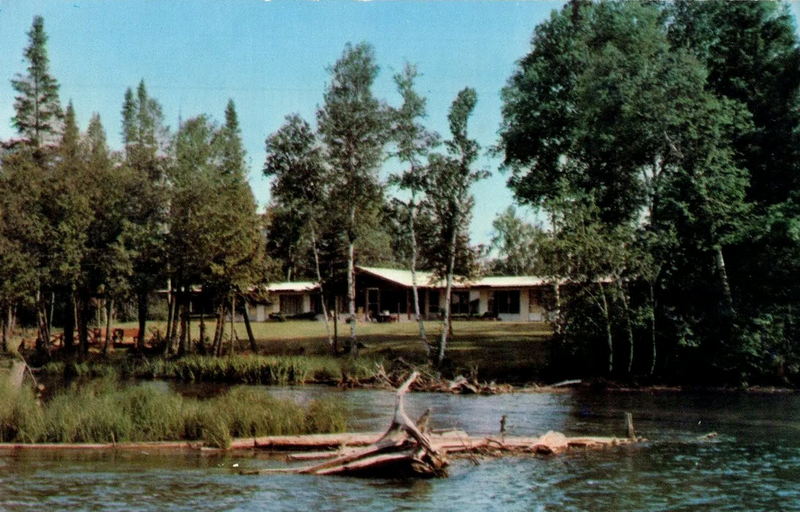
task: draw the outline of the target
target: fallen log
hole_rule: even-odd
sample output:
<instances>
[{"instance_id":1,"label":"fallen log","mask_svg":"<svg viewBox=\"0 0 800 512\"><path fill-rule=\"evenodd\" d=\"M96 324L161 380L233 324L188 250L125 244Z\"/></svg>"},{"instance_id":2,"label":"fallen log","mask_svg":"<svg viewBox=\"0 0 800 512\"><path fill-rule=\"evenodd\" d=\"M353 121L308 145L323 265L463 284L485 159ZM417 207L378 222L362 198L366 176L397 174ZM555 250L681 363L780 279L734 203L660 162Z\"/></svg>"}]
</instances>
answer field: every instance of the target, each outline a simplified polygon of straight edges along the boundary
<instances>
[{"instance_id":1,"label":"fallen log","mask_svg":"<svg viewBox=\"0 0 800 512\"><path fill-rule=\"evenodd\" d=\"M448 455L465 455L475 460L475 454L494 454L511 453L515 454L556 455L572 450L599 449L642 442L644 440L635 436L631 415L625 413L627 438L586 436L582 437L568 437L559 432L550 431L539 437L506 436L501 422L501 437L472 437L461 431L450 431L438 433L425 433L418 426L428 423L429 411L425 412L416 425L404 413L403 396L416 376L412 375L397 392L394 418L387 432L372 443L361 448L341 443L337 451L317 451L301 454L292 454L287 458L292 461L325 460L321 463L309 467L254 470L241 470L240 474L297 473L302 474L407 477L441 477L447 475ZM323 436L302 436L306 447L321 445L313 439ZM348 434L339 440L363 442L364 438ZM270 444L274 448L280 445L281 439L273 437ZM297 439L290 439L289 444L294 447L300 446ZM326 442L331 443L331 436L327 436Z\"/></svg>"},{"instance_id":2,"label":"fallen log","mask_svg":"<svg viewBox=\"0 0 800 512\"><path fill-rule=\"evenodd\" d=\"M133 442L111 443L0 443L0 451L7 450L19 450L88 451L182 451L186 450L193 451L201 450L206 448L202 442L178 441L156 441L154 442Z\"/></svg>"}]
</instances>

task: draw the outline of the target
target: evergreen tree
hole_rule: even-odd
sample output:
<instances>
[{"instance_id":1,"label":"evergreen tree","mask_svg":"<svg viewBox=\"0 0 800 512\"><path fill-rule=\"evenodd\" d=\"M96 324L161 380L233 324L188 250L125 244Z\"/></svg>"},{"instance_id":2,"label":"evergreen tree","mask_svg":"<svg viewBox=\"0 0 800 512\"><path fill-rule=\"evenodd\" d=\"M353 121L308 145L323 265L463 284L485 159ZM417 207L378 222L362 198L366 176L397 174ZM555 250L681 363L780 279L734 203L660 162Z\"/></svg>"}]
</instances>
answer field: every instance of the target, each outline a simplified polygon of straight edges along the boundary
<instances>
[{"instance_id":1,"label":"evergreen tree","mask_svg":"<svg viewBox=\"0 0 800 512\"><path fill-rule=\"evenodd\" d=\"M49 72L49 61L47 53L47 36L44 30L44 19L40 16L36 16L28 33L29 43L24 52L27 68L25 75L19 75L11 82L18 94L15 99L15 113L13 123L19 134L32 145L37 148L56 142L62 116L58 92L59 88L58 82Z\"/></svg>"},{"instance_id":2,"label":"evergreen tree","mask_svg":"<svg viewBox=\"0 0 800 512\"><path fill-rule=\"evenodd\" d=\"M226 312L231 312L233 296L257 282L262 243L255 201L241 169L231 168L225 153L237 145L238 131L231 123L220 129L204 115L183 122L174 139L174 163L167 171L172 185L167 237L168 257L171 282L176 295L172 316L175 326L169 328L170 345L177 338L179 355L187 353L191 348L188 329L189 300L192 286L200 285L217 299L217 333L213 341L212 351L219 355L222 351L221 327Z\"/></svg>"},{"instance_id":3,"label":"evergreen tree","mask_svg":"<svg viewBox=\"0 0 800 512\"><path fill-rule=\"evenodd\" d=\"M88 329L91 294L81 284L81 263L84 257L88 228L92 219L80 134L73 106L70 101L64 116L64 131L56 152L53 172L46 191L47 197L42 207L48 221L47 254L43 268L45 290L64 296L67 300L67 311L65 315L65 346L71 347L73 339L73 304L76 312L79 339L82 356L88 353Z\"/></svg>"},{"instance_id":4,"label":"evergreen tree","mask_svg":"<svg viewBox=\"0 0 800 512\"><path fill-rule=\"evenodd\" d=\"M134 178L134 172L130 167L123 165L111 154L107 145L105 132L99 115L93 114L81 144L84 170L84 194L89 197L91 220L87 235L85 257L82 263L82 281L87 293L104 302L106 320L104 353L107 349L111 338L110 326L114 315L115 305L128 298L130 278L133 270L132 253L126 242L126 231L128 223L134 212L130 199L136 192L137 182Z\"/></svg>"},{"instance_id":5,"label":"evergreen tree","mask_svg":"<svg viewBox=\"0 0 800 512\"><path fill-rule=\"evenodd\" d=\"M218 292L226 291L232 302L230 307L235 309L235 301L237 296L241 298L244 318L251 349L255 352L257 348L252 330L250 326L246 300L249 289L253 286L264 282L266 273L262 222L257 212L257 206L254 196L247 180L246 155L243 145L236 110L233 101L229 99L225 113L225 123L218 131L217 137L221 142L221 155L218 169L221 204L217 207L224 210L226 203L231 210L219 225L220 231L218 237L222 244L219 249L202 281Z\"/></svg>"},{"instance_id":6,"label":"evergreen tree","mask_svg":"<svg viewBox=\"0 0 800 512\"><path fill-rule=\"evenodd\" d=\"M130 199L135 206L131 210L125 235L126 245L132 249L133 272L131 286L137 297L137 307L139 326L139 345L143 347L149 306L149 293L163 285L164 273L164 230L167 200L167 191L164 172L169 160L165 151L168 132L164 126L161 108L157 101L149 96L145 84L141 80L135 93L130 89L126 90L122 110L122 133L125 150L124 164L134 171L136 193Z\"/></svg>"},{"instance_id":7,"label":"evergreen tree","mask_svg":"<svg viewBox=\"0 0 800 512\"><path fill-rule=\"evenodd\" d=\"M2 307L2 337L0 345L4 352L10 349L9 342L13 328L16 322L16 311L18 307L33 305L33 299L39 287L41 275L39 271L43 254L42 246L47 223L39 208L45 181L42 169L33 163L32 151L30 147L21 146L2 154L2 164L0 175L0 307Z\"/></svg>"},{"instance_id":8,"label":"evergreen tree","mask_svg":"<svg viewBox=\"0 0 800 512\"><path fill-rule=\"evenodd\" d=\"M12 121L23 141L30 149L11 149L13 156L9 160L15 170L26 169L31 173L31 182L42 188L22 188L32 194L22 199L33 208L22 210L32 212L28 220L38 227L29 234L22 234L16 241L34 249L38 254L35 267L37 288L35 298L38 332L37 339L39 348L48 348L50 337L50 318L48 304L53 298L52 281L54 265L52 250L54 246L52 233L53 227L48 221L54 217L48 217L53 181L47 175L53 172L53 147L59 142L62 114L58 93L59 87L55 78L50 75L46 44L47 40L42 17L36 16L28 33L29 44L24 53L27 68L25 74L19 74L10 82L17 93L14 104L15 115ZM24 164L23 159L31 159L30 165ZM45 198L43 203L36 202L41 198Z\"/></svg>"}]
</instances>

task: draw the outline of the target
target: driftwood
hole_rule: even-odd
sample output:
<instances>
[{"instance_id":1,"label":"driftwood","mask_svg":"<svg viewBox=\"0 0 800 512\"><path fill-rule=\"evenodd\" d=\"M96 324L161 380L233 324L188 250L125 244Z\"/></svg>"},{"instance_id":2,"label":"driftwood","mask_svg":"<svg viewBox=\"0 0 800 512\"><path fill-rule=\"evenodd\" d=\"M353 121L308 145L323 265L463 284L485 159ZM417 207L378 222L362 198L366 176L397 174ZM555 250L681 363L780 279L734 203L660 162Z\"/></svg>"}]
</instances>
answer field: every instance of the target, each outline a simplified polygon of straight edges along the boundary
<instances>
[{"instance_id":1,"label":"driftwood","mask_svg":"<svg viewBox=\"0 0 800 512\"><path fill-rule=\"evenodd\" d=\"M341 452L329 460L312 466L301 468L257 471L256 473L288 472L304 474L331 475L358 475L381 476L412 476L425 478L446 476L447 461L442 452L435 447L429 435L407 416L404 407L404 396L418 376L418 372L413 372L399 388L396 393L394 413L392 421L385 433L372 443L363 448ZM420 420L419 425L427 424L428 412Z\"/></svg>"},{"instance_id":2,"label":"driftwood","mask_svg":"<svg viewBox=\"0 0 800 512\"><path fill-rule=\"evenodd\" d=\"M294 473L303 474L408 477L441 477L447 475L448 454L464 454L474 458L475 454L526 453L540 455L554 455L577 449L594 449L642 442L635 436L631 415L626 413L627 438L605 437L568 437L561 433L551 431L539 437L510 437L505 435L505 415L501 420L500 437L471 437L462 431L426 432L430 411L426 411L417 422L412 422L404 410L404 396L418 375L416 371L397 389L393 420L384 434L336 434L259 438L241 444L233 443L232 448L259 448L301 450L310 451L288 454L289 461L324 461L314 465L305 467L255 470L241 470L242 474Z\"/></svg>"},{"instance_id":3,"label":"driftwood","mask_svg":"<svg viewBox=\"0 0 800 512\"><path fill-rule=\"evenodd\" d=\"M447 476L448 456L466 456L477 462L476 455L528 454L549 456L575 450L595 449L637 443L644 440L636 436L630 414L625 413L627 437L568 437L558 432L549 432L539 437L506 436L506 416L501 417L500 436L476 437L459 430L429 431L427 426L430 415L429 409L415 422L410 419L404 410L404 397L419 376L415 370L396 391L394 413L388 429L382 433L351 433L284 436L269 436L234 440L226 450L239 451L289 451L288 459L292 461L319 461L314 465L296 468L241 470L242 474L290 473L324 475L346 475L431 478ZM36 449L55 450L127 450L144 452L188 450L215 453L224 449L206 447L202 442L142 442L140 443L12 444L0 443L0 451ZM714 438L717 433L710 433L704 439Z\"/></svg>"},{"instance_id":4,"label":"driftwood","mask_svg":"<svg viewBox=\"0 0 800 512\"><path fill-rule=\"evenodd\" d=\"M348 388L366 385L393 388L401 386L407 379L410 374L418 374L412 386L415 391L434 392L457 394L476 394L487 395L514 392L514 387L508 384L498 384L494 382L480 382L475 375L466 378L461 374L450 380L441 377L439 373L429 367L414 365L399 358L394 361L394 371L388 371L381 363L376 366L375 375L366 382L361 382L354 379L345 379L339 386Z\"/></svg>"}]
</instances>

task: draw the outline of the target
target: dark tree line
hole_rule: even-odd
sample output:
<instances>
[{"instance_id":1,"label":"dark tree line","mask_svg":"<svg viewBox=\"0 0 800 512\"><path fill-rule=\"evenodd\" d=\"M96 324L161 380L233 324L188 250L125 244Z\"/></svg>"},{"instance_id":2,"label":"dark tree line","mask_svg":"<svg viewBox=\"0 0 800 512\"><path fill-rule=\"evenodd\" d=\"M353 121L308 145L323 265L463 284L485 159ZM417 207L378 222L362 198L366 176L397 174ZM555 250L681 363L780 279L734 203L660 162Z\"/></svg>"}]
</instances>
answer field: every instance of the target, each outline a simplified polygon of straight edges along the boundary
<instances>
[{"instance_id":1,"label":"dark tree line","mask_svg":"<svg viewBox=\"0 0 800 512\"><path fill-rule=\"evenodd\" d=\"M182 123L175 135L167 131L159 103L149 96L144 82L125 93L122 105L122 150L113 152L108 146L100 117L94 113L85 132L80 132L72 102L62 109L57 80L50 74L43 18L34 18L25 55L28 68L12 81L16 93L14 125L19 136L3 143L0 173L0 305L2 309L2 350L8 350L11 331L20 317L31 310L35 318L37 347L47 355L55 338L54 317L62 327L65 350L88 354L90 327L98 316L105 318L105 352L111 337L112 319L120 304L136 303L139 322L139 349L150 334L147 325L150 298L160 289L170 297L168 332L160 334L167 353L184 353L193 349L187 331L189 286L198 286L210 293L221 312L216 319L220 324L234 297L259 281L264 260L261 220L246 178L245 161L234 104L228 103L223 126L202 115ZM221 335L211 338L212 350L219 350Z\"/></svg>"},{"instance_id":2,"label":"dark tree line","mask_svg":"<svg viewBox=\"0 0 800 512\"><path fill-rule=\"evenodd\" d=\"M593 2L573 1L535 29L531 51L522 59L503 92L503 121L499 146L517 199L546 213L547 226L526 237L531 259L519 258L519 250L508 252L504 263L522 264L553 279L557 329L561 347L582 370L615 376L660 374L685 380L786 382L800 376L796 312L799 296L800 239L797 235L799 201L800 55L794 23L785 4L774 2ZM502 231L520 228L513 214L497 221L499 247L509 238Z\"/></svg>"}]
</instances>

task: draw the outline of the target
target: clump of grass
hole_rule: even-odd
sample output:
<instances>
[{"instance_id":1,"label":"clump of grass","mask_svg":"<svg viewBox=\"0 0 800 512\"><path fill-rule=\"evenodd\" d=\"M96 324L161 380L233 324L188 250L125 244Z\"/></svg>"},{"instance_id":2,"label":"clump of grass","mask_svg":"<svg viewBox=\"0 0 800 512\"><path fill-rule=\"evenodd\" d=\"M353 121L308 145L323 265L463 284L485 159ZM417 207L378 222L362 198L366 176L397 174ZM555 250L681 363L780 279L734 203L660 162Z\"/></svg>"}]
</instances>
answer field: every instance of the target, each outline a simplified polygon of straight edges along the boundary
<instances>
[{"instance_id":1,"label":"clump of grass","mask_svg":"<svg viewBox=\"0 0 800 512\"><path fill-rule=\"evenodd\" d=\"M117 378L126 375L125 368L119 364L113 364L106 362L87 361L65 360L59 361L51 361L45 364L41 370L44 374L61 378L67 381L83 378Z\"/></svg>"},{"instance_id":2,"label":"clump of grass","mask_svg":"<svg viewBox=\"0 0 800 512\"><path fill-rule=\"evenodd\" d=\"M192 356L164 362L162 375L188 381L206 381L251 384L302 384L316 382L338 381L342 373L343 364L348 364L343 360L328 356L263 356L238 355L226 357Z\"/></svg>"},{"instance_id":3,"label":"clump of grass","mask_svg":"<svg viewBox=\"0 0 800 512\"><path fill-rule=\"evenodd\" d=\"M225 419L219 416L212 416L202 423L202 439L213 447L226 449L230 447L233 438L228 425Z\"/></svg>"},{"instance_id":4,"label":"clump of grass","mask_svg":"<svg viewBox=\"0 0 800 512\"><path fill-rule=\"evenodd\" d=\"M347 427L346 418L340 406L332 401L328 400L314 400L309 405L305 413L305 431L309 433L322 432L344 432Z\"/></svg>"},{"instance_id":5,"label":"clump of grass","mask_svg":"<svg viewBox=\"0 0 800 512\"><path fill-rule=\"evenodd\" d=\"M133 432L132 419L128 416L121 414L119 404L115 401L116 393L97 393L89 388L76 391L69 391L57 394L45 407L45 418L46 428L42 442L116 442L129 440Z\"/></svg>"},{"instance_id":6,"label":"clump of grass","mask_svg":"<svg viewBox=\"0 0 800 512\"><path fill-rule=\"evenodd\" d=\"M24 387L17 389L12 387L4 380L0 380L0 442L16 441L21 442L35 442L40 438L45 429L45 421L43 411L31 388Z\"/></svg>"},{"instance_id":7,"label":"clump of grass","mask_svg":"<svg viewBox=\"0 0 800 512\"><path fill-rule=\"evenodd\" d=\"M152 358L121 358L116 360L78 361L71 360L49 362L41 368L44 374L62 379L66 382L99 378L173 378L190 382L217 382L239 384L285 385L294 384L323 383L358 380L367 380L376 376L376 370L383 359L372 356L353 358L334 357L327 355L237 355L222 357L192 355L176 359Z\"/></svg>"},{"instance_id":8,"label":"clump of grass","mask_svg":"<svg viewBox=\"0 0 800 512\"><path fill-rule=\"evenodd\" d=\"M149 385L124 385L114 378L92 380L82 386L72 385L42 405L28 389L14 390L7 387L0 388L0 442L113 442L136 441L202 440L213 446L228 447L233 438L240 437L344 431L345 419L341 410L332 403L313 402L304 407L294 402L278 400L261 389L236 386L224 394L208 400L193 399Z\"/></svg>"}]
</instances>

